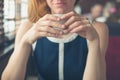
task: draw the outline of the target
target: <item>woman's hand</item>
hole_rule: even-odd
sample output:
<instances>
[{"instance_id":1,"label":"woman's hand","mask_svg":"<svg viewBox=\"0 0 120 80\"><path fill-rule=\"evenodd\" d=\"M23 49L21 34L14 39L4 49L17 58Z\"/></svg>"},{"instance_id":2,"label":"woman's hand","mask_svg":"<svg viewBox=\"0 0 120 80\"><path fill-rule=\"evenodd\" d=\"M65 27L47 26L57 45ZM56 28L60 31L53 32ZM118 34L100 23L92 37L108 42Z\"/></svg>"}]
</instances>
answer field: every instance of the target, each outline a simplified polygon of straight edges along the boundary
<instances>
[{"instance_id":1,"label":"woman's hand","mask_svg":"<svg viewBox=\"0 0 120 80\"><path fill-rule=\"evenodd\" d=\"M72 12L65 14L60 18L63 19L68 19L65 23L66 29L62 32L67 33L77 33L81 36L89 40L89 41L98 40L99 39L98 35L96 31L92 25L92 23L88 20L89 19L85 17L77 14L75 12Z\"/></svg>"},{"instance_id":2,"label":"woman's hand","mask_svg":"<svg viewBox=\"0 0 120 80\"><path fill-rule=\"evenodd\" d=\"M49 14L48 14L44 16L37 21L30 30L29 29L27 33L26 31L26 33L23 38L24 38L25 42L29 43L30 44L34 43L38 38L45 37L60 37L60 33L61 34L63 33L61 32L60 31L53 28L52 26L57 26L59 28L64 28L64 25L63 25L59 23L60 20L61 19L53 15Z\"/></svg>"}]
</instances>

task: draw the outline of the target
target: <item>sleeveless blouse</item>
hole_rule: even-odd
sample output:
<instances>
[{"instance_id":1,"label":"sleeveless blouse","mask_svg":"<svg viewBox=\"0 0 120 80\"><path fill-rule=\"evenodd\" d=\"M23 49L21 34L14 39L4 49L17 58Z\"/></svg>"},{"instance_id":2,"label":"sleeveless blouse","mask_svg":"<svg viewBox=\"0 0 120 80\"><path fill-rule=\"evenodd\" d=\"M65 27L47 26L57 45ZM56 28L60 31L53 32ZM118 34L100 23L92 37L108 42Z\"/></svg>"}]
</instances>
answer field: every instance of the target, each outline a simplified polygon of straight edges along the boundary
<instances>
[{"instance_id":1,"label":"sleeveless blouse","mask_svg":"<svg viewBox=\"0 0 120 80\"><path fill-rule=\"evenodd\" d=\"M36 45L34 53L34 58L35 68L39 77L39 80L82 80L84 71L85 69L87 56L88 52L87 41L86 39L75 34L65 39L60 39L49 37L45 37L38 39Z\"/></svg>"}]
</instances>

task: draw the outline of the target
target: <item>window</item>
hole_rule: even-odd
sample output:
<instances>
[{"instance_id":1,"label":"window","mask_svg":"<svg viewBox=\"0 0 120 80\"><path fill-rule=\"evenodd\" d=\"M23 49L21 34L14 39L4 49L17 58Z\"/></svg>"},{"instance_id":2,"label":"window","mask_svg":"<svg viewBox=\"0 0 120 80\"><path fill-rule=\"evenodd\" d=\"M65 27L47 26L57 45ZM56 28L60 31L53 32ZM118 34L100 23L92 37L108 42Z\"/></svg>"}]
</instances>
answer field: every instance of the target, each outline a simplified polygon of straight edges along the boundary
<instances>
[{"instance_id":1,"label":"window","mask_svg":"<svg viewBox=\"0 0 120 80\"><path fill-rule=\"evenodd\" d=\"M20 25L21 21L26 20L28 16L27 17L27 12L28 6L27 8L28 3L27 5L28 1L29 0L4 0L4 31L5 35L11 34L11 33L15 32L18 26Z\"/></svg>"},{"instance_id":2,"label":"window","mask_svg":"<svg viewBox=\"0 0 120 80\"><path fill-rule=\"evenodd\" d=\"M28 16L28 11L27 13L28 9L27 11L28 7L28 0L21 0L21 18L27 18Z\"/></svg>"},{"instance_id":3,"label":"window","mask_svg":"<svg viewBox=\"0 0 120 80\"><path fill-rule=\"evenodd\" d=\"M4 33L7 34L15 30L15 0L4 0Z\"/></svg>"}]
</instances>

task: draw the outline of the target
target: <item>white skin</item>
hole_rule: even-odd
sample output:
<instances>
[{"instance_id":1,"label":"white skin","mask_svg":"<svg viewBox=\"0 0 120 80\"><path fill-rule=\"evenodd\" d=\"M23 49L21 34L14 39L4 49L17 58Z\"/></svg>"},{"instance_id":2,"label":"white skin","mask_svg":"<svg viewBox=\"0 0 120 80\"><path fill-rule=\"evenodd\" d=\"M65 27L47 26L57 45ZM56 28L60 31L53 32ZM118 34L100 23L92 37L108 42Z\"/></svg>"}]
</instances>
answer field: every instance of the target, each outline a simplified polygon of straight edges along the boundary
<instances>
[{"instance_id":1,"label":"white skin","mask_svg":"<svg viewBox=\"0 0 120 80\"><path fill-rule=\"evenodd\" d=\"M51 11L52 14L47 14L41 18L33 25L33 23L29 21L27 21L21 25L17 33L17 35L15 41L15 48L13 53L11 56L7 66L6 67L2 75L2 80L24 80L25 77L26 67L31 50L32 45L38 38L52 36L50 37L61 37L61 35L68 33L77 33L81 36L85 38L89 41L88 48L89 50L86 64L83 80L106 80L105 58L105 54L108 42L108 30L105 24L101 23L95 22L92 24L90 24L89 20L86 18L82 16L77 14L73 11L75 0L47 0L48 6L50 7ZM59 18L53 15L51 15L55 13L59 13L64 14L61 18ZM51 26L56 26L63 29L63 31L59 31L52 28ZM60 24L59 21L64 19L68 19L67 20L64 24ZM57 33L57 36L56 35Z\"/></svg>"},{"instance_id":2,"label":"white skin","mask_svg":"<svg viewBox=\"0 0 120 80\"><path fill-rule=\"evenodd\" d=\"M52 13L61 13L62 14L67 13L74 10L75 1L77 0L46 0L48 4L48 5L50 8Z\"/></svg>"}]
</instances>

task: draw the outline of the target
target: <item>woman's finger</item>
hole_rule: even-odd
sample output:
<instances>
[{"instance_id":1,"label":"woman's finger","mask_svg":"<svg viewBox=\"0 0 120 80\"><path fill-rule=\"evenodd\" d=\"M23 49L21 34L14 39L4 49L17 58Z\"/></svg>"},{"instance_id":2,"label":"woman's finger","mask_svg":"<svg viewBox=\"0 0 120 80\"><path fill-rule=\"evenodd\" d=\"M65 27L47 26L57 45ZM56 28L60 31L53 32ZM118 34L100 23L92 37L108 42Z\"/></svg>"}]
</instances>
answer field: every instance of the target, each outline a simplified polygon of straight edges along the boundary
<instances>
[{"instance_id":1,"label":"woman's finger","mask_svg":"<svg viewBox=\"0 0 120 80\"><path fill-rule=\"evenodd\" d=\"M70 30L78 26L91 24L89 20L83 19L84 20L76 21L72 24L69 26L69 30Z\"/></svg>"},{"instance_id":2,"label":"woman's finger","mask_svg":"<svg viewBox=\"0 0 120 80\"><path fill-rule=\"evenodd\" d=\"M57 35L47 32L39 32L37 35L38 39L40 37L55 37Z\"/></svg>"},{"instance_id":3,"label":"woman's finger","mask_svg":"<svg viewBox=\"0 0 120 80\"><path fill-rule=\"evenodd\" d=\"M75 22L76 21L80 21L80 20L79 16L74 16L70 17L65 23L64 22L65 26L69 26Z\"/></svg>"},{"instance_id":4,"label":"woman's finger","mask_svg":"<svg viewBox=\"0 0 120 80\"><path fill-rule=\"evenodd\" d=\"M39 34L36 34L37 36L37 38L42 37L52 37L61 38L61 35L58 35L47 32L41 32L43 31L37 33Z\"/></svg>"},{"instance_id":5,"label":"woman's finger","mask_svg":"<svg viewBox=\"0 0 120 80\"><path fill-rule=\"evenodd\" d=\"M50 26L54 28L57 28L64 29L65 27L63 24L58 21L46 20L44 21L39 22L41 23L37 23L41 26Z\"/></svg>"},{"instance_id":6,"label":"woman's finger","mask_svg":"<svg viewBox=\"0 0 120 80\"><path fill-rule=\"evenodd\" d=\"M43 27L38 27L38 31L47 32L54 34L61 34L61 32L60 31L48 26L41 26Z\"/></svg>"},{"instance_id":7,"label":"woman's finger","mask_svg":"<svg viewBox=\"0 0 120 80\"><path fill-rule=\"evenodd\" d=\"M77 20L79 21L76 21L70 25L69 25L68 29L66 29L62 32L66 33L69 32L75 28L81 26L82 25L89 24L89 21L87 20L81 20L83 21Z\"/></svg>"},{"instance_id":8,"label":"woman's finger","mask_svg":"<svg viewBox=\"0 0 120 80\"><path fill-rule=\"evenodd\" d=\"M55 21L59 21L61 19L57 16L55 16L51 14L47 14L41 19L46 20L50 20Z\"/></svg>"},{"instance_id":9,"label":"woman's finger","mask_svg":"<svg viewBox=\"0 0 120 80\"><path fill-rule=\"evenodd\" d=\"M83 25L83 22L79 21L77 21L75 22L69 26L68 30L70 31L75 28L79 26Z\"/></svg>"},{"instance_id":10,"label":"woman's finger","mask_svg":"<svg viewBox=\"0 0 120 80\"><path fill-rule=\"evenodd\" d=\"M71 29L71 27L73 28L72 26L76 27L76 26L80 26L81 23L87 24L89 22L88 19L85 17L84 16L81 16L76 14L76 16L73 16L69 18L68 20L65 22L65 24L64 24L66 28L68 28ZM71 25L73 25L71 26ZM81 22L80 22L81 21Z\"/></svg>"},{"instance_id":11,"label":"woman's finger","mask_svg":"<svg viewBox=\"0 0 120 80\"><path fill-rule=\"evenodd\" d=\"M88 29L88 25L82 25L78 27L77 27L70 31L70 33L75 33L83 31Z\"/></svg>"},{"instance_id":12,"label":"woman's finger","mask_svg":"<svg viewBox=\"0 0 120 80\"><path fill-rule=\"evenodd\" d=\"M76 13L72 11L72 12L67 13L62 16L61 19L63 20L68 19L72 16L75 16L76 14Z\"/></svg>"}]
</instances>

